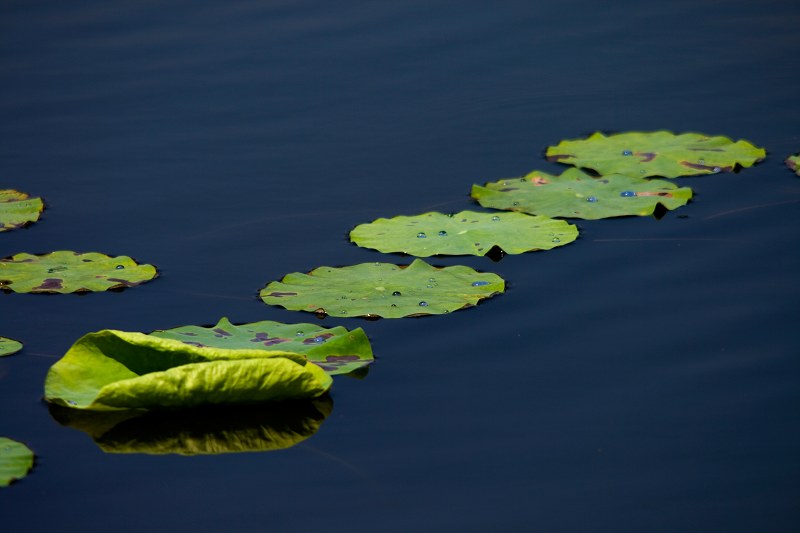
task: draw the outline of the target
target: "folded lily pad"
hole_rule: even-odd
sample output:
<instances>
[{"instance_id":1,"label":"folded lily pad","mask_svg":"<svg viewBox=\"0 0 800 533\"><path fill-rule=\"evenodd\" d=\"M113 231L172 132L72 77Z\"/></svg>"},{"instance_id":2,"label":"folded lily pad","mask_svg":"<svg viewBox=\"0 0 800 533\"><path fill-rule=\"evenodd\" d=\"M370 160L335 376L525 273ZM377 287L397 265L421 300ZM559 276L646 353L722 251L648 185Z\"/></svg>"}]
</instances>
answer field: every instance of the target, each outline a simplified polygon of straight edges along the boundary
<instances>
[{"instance_id":1,"label":"folded lily pad","mask_svg":"<svg viewBox=\"0 0 800 533\"><path fill-rule=\"evenodd\" d=\"M318 365L330 375L346 374L372 363L374 359L370 343L361 327L350 331L341 326L328 329L312 324L286 324L270 321L264 321L236 326L230 323L227 318L222 318L217 325L212 327L184 326L167 330L152 331L151 336L176 340L195 346L235 349L279 350L304 354L308 360Z\"/></svg>"},{"instance_id":2,"label":"folded lily pad","mask_svg":"<svg viewBox=\"0 0 800 533\"><path fill-rule=\"evenodd\" d=\"M362 247L372 248L384 253L402 252L421 257L436 255L486 255L495 245L508 254L517 254L535 250L546 250L572 242L578 237L577 227L566 222L542 216L532 216L516 213L497 214L463 211L452 215L433 212L415 216L399 216L391 219L381 218L367 224L362 224L353 229L350 234L351 241Z\"/></svg>"},{"instance_id":3,"label":"folded lily pad","mask_svg":"<svg viewBox=\"0 0 800 533\"><path fill-rule=\"evenodd\" d=\"M318 397L330 388L332 378L302 355L290 352L258 350L235 350L192 346L179 341L158 338L141 333L104 330L81 337L49 371L45 383L45 399L50 402L78 409L94 410L180 408L217 404L241 404Z\"/></svg>"},{"instance_id":4,"label":"folded lily pad","mask_svg":"<svg viewBox=\"0 0 800 533\"><path fill-rule=\"evenodd\" d=\"M287 309L341 317L374 317L397 318L412 316L447 313L477 304L481 300L505 291L505 281L495 274L478 272L466 266L436 268L418 259L406 267L384 263L368 263L339 268L319 267L308 274L298 273L287 274L280 282L272 282L260 291L261 298L266 304L282 306Z\"/></svg>"},{"instance_id":5,"label":"folded lily pad","mask_svg":"<svg viewBox=\"0 0 800 533\"><path fill-rule=\"evenodd\" d=\"M24 444L5 437L0 437L0 487L7 487L14 481L24 478L33 466L34 460L34 453Z\"/></svg>"},{"instance_id":6,"label":"folded lily pad","mask_svg":"<svg viewBox=\"0 0 800 533\"><path fill-rule=\"evenodd\" d=\"M785 161L786 165L793 171L798 175L800 175L800 154L789 156Z\"/></svg>"},{"instance_id":7,"label":"folded lily pad","mask_svg":"<svg viewBox=\"0 0 800 533\"><path fill-rule=\"evenodd\" d=\"M275 402L265 409L263 405L228 407L221 406L179 410L143 411L90 411L71 409L50 404L50 413L60 424L80 430L88 434L105 453L123 453L199 455L213 455L226 453L259 452L286 449L312 436L331 413L334 404L328 394L315 399Z\"/></svg>"},{"instance_id":8,"label":"folded lily pad","mask_svg":"<svg viewBox=\"0 0 800 533\"><path fill-rule=\"evenodd\" d=\"M617 174L640 177L658 176L670 178L682 176L709 174L734 171L737 166L749 167L766 157L766 151L743 140L733 142L730 138L719 136L712 137L695 133L676 134L666 131L650 132L630 132L606 136L598 131L586 139L560 141L559 145L547 147L546 154L548 160L596 170L602 175Z\"/></svg>"},{"instance_id":9,"label":"folded lily pad","mask_svg":"<svg viewBox=\"0 0 800 533\"><path fill-rule=\"evenodd\" d=\"M128 256L111 257L100 253L81 253L70 251L57 251L43 255L35 255L22 253L0 260L0 289L21 293L50 293L95 292L135 286L155 278L157 274L156 268L148 264L140 265Z\"/></svg>"},{"instance_id":10,"label":"folded lily pad","mask_svg":"<svg viewBox=\"0 0 800 533\"><path fill-rule=\"evenodd\" d=\"M0 232L7 231L22 227L38 220L40 215L44 208L41 198L35 197L29 197L27 193L9 189L0 190Z\"/></svg>"},{"instance_id":11,"label":"folded lily pad","mask_svg":"<svg viewBox=\"0 0 800 533\"><path fill-rule=\"evenodd\" d=\"M16 353L21 350L23 346L20 342L4 337L0 337L0 357L10 355Z\"/></svg>"},{"instance_id":12,"label":"folded lily pad","mask_svg":"<svg viewBox=\"0 0 800 533\"><path fill-rule=\"evenodd\" d=\"M537 170L524 177L488 183L483 187L473 184L471 196L485 207L532 213L555 217L595 219L631 215L652 215L660 203L665 208L671 210L686 204L692 198L692 189L680 188L673 183L662 180L649 180L616 174L593 177L573 167L557 177Z\"/></svg>"}]
</instances>

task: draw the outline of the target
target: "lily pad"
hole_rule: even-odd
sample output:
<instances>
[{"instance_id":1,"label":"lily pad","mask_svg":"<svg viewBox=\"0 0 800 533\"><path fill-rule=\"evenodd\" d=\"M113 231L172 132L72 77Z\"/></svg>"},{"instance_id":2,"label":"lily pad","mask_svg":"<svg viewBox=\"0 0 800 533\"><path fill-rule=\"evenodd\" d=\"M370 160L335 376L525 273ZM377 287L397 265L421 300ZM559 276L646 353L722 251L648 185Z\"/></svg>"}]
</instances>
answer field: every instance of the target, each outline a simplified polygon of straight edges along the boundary
<instances>
[{"instance_id":1,"label":"lily pad","mask_svg":"<svg viewBox=\"0 0 800 533\"><path fill-rule=\"evenodd\" d=\"M542 216L531 216L519 213L495 214L463 211L452 215L433 212L415 216L400 216L390 219L380 218L370 223L357 226L350 233L350 240L359 246L375 249L384 253L402 252L421 257L436 255L486 255L495 245L508 254L517 254L535 250L546 250L572 242L578 237L577 227L566 222Z\"/></svg>"},{"instance_id":2,"label":"lily pad","mask_svg":"<svg viewBox=\"0 0 800 533\"><path fill-rule=\"evenodd\" d=\"M199 455L213 455L229 453L275 451L288 448L303 441L313 435L331 413L334 404L328 394L314 399L272 403L267 410L262 405L229 407L209 407L175 411L171 410L151 411L85 411L50 405L50 413L58 423L86 432L105 453L123 453Z\"/></svg>"},{"instance_id":3,"label":"lily pad","mask_svg":"<svg viewBox=\"0 0 800 533\"><path fill-rule=\"evenodd\" d=\"M195 346L234 349L258 349L270 351L279 350L304 354L308 360L318 365L330 375L346 374L372 363L374 359L370 343L364 331L360 328L350 331L341 326L328 329L312 324L286 324L270 321L264 321L236 326L230 323L227 318L222 318L217 325L212 327L184 326L167 330L159 330L149 334L154 337L171 339Z\"/></svg>"},{"instance_id":4,"label":"lily pad","mask_svg":"<svg viewBox=\"0 0 800 533\"><path fill-rule=\"evenodd\" d=\"M719 136L712 137L695 133L674 134L667 131L650 132L630 132L606 136L598 131L586 139L560 141L559 145L547 147L546 154L548 160L596 170L602 175L617 174L639 177L659 176L670 178L681 176L711 174L734 171L738 166L749 167L766 157L766 151L743 140L733 142L730 138Z\"/></svg>"},{"instance_id":5,"label":"lily pad","mask_svg":"<svg viewBox=\"0 0 800 533\"><path fill-rule=\"evenodd\" d=\"M34 453L24 444L5 437L0 437L0 487L7 487L14 481L24 478L33 466L34 460Z\"/></svg>"},{"instance_id":6,"label":"lily pad","mask_svg":"<svg viewBox=\"0 0 800 533\"><path fill-rule=\"evenodd\" d=\"M785 161L786 165L793 171L800 176L800 154L789 156Z\"/></svg>"},{"instance_id":7,"label":"lily pad","mask_svg":"<svg viewBox=\"0 0 800 533\"><path fill-rule=\"evenodd\" d=\"M280 282L272 282L260 291L261 298L266 304L282 306L288 309L338 317L374 317L397 318L422 315L444 314L477 304L481 300L505 291L505 281L495 274L478 272L466 266L436 268L417 258L409 267L383 263L368 263L339 268L319 267L308 274L298 273L287 274Z\"/></svg>"},{"instance_id":8,"label":"lily pad","mask_svg":"<svg viewBox=\"0 0 800 533\"><path fill-rule=\"evenodd\" d=\"M576 168L567 170L558 177L537 170L524 177L488 183L483 187L473 184L471 196L485 207L532 213L555 217L595 219L631 215L652 215L660 203L665 208L671 210L686 204L692 198L692 189L680 188L672 182L661 180L649 180L616 174L605 176L593 177Z\"/></svg>"},{"instance_id":9,"label":"lily pad","mask_svg":"<svg viewBox=\"0 0 800 533\"><path fill-rule=\"evenodd\" d=\"M111 257L100 253L81 253L70 251L57 251L43 255L35 255L22 253L0 260L0 289L22 293L63 293L101 291L135 286L155 278L157 274L156 268L148 264L140 265L128 256Z\"/></svg>"},{"instance_id":10,"label":"lily pad","mask_svg":"<svg viewBox=\"0 0 800 533\"><path fill-rule=\"evenodd\" d=\"M0 232L7 231L19 228L38 220L40 215L44 208L41 198L35 197L31 197L26 193L9 189L0 190Z\"/></svg>"},{"instance_id":11,"label":"lily pad","mask_svg":"<svg viewBox=\"0 0 800 533\"><path fill-rule=\"evenodd\" d=\"M16 353L21 350L23 346L20 342L4 337L0 337L0 357L10 355Z\"/></svg>"},{"instance_id":12,"label":"lily pad","mask_svg":"<svg viewBox=\"0 0 800 533\"><path fill-rule=\"evenodd\" d=\"M290 352L258 350L235 350L192 346L179 341L158 338L142 333L105 330L83 336L49 370L45 383L45 400L71 408L95 410L177 408L217 404L241 404L318 397L329 389L333 379L302 355Z\"/></svg>"}]
</instances>

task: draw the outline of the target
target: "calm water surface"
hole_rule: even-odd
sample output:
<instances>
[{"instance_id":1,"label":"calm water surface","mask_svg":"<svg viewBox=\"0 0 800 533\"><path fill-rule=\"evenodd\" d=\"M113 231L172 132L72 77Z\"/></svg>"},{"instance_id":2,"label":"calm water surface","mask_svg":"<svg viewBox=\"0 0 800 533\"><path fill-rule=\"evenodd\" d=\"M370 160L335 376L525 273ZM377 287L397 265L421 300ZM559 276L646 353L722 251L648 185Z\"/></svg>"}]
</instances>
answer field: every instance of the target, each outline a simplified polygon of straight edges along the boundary
<instances>
[{"instance_id":1,"label":"calm water surface","mask_svg":"<svg viewBox=\"0 0 800 533\"><path fill-rule=\"evenodd\" d=\"M798 340L800 180L782 165L786 155L800 151L799 5L793 1L556 2L318 1L3 2L0 8L0 188L17 188L46 198L45 217L30 229L0 234L0 255L67 249L129 255L160 267L158 280L121 293L60 296L0 294L0 334L25 341L25 352L0 361L0 434L26 442L38 455L32 475L0 493L4 531L212 530L243 531L797 531L800 524L800 344ZM560 249L503 258L438 258L432 263L494 271L509 281L509 292L473 309L441 317L376 321L324 319L323 326L365 327L378 357L365 379L338 378L331 393L332 411L314 436L284 451L197 456L106 453L84 432L58 424L40 398L46 370L85 332L106 328L145 331L219 320L309 322L315 317L266 306L255 297L259 287L290 272L388 259L347 243L349 229L374 217L476 208L468 197L470 185L557 167L541 158L544 146L595 131L658 130L703 132L747 139L769 150L764 163L738 174L678 180L696 191L693 203L659 220L649 218L579 221L580 241Z\"/></svg>"}]
</instances>

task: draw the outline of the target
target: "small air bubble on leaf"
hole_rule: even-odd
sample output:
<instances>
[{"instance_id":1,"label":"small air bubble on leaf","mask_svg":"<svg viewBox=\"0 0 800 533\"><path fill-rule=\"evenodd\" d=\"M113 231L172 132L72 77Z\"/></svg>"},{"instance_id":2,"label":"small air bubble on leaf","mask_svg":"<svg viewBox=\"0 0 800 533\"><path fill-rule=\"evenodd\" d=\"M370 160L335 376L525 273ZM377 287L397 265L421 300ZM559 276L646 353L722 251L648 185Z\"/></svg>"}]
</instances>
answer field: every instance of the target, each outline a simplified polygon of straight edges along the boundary
<instances>
[{"instance_id":1,"label":"small air bubble on leaf","mask_svg":"<svg viewBox=\"0 0 800 533\"><path fill-rule=\"evenodd\" d=\"M427 237L425 233L424 232L420 232L417 234L417 238L425 238Z\"/></svg>"}]
</instances>

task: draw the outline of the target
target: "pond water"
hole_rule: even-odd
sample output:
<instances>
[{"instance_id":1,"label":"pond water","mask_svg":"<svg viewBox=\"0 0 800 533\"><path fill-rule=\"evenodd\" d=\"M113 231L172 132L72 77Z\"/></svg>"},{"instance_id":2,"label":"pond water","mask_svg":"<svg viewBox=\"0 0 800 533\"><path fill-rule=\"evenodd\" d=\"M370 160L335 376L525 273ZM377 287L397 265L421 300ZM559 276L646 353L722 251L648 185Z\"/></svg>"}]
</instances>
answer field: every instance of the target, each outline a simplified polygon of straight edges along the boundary
<instances>
[{"instance_id":1,"label":"pond water","mask_svg":"<svg viewBox=\"0 0 800 533\"><path fill-rule=\"evenodd\" d=\"M38 454L34 472L0 494L1 527L8 531L266 530L271 531L796 531L800 522L800 346L798 341L800 180L782 162L800 149L799 4L795 1L554 2L180 1L140 1L4 2L0 9L0 188L17 188L46 198L44 219L25 230L0 234L0 255L70 250L125 254L160 267L159 279L124 292L59 296L0 294L0 334L25 341L25 351L0 360L0 435L24 441ZM679 179L696 191L692 203L663 217L578 221L580 240L556 250L505 257L497 263L483 257L434 257L433 265L467 265L508 279L508 292L472 309L443 316L401 320L319 319L260 303L257 289L289 272L375 261L411 262L409 257L387 256L348 243L348 230L375 217L479 209L468 197L471 184L563 168L542 158L545 146L596 131L661 130L742 137L769 150L766 161L741 173ZM283 451L191 456L104 452L85 432L61 425L40 398L46 370L84 333L106 328L141 331L215 322L224 315L235 323L270 320L365 328L378 358L365 378L336 377L325 420L314 435ZM145 430L132 425L123 439L146 438Z\"/></svg>"}]
</instances>

